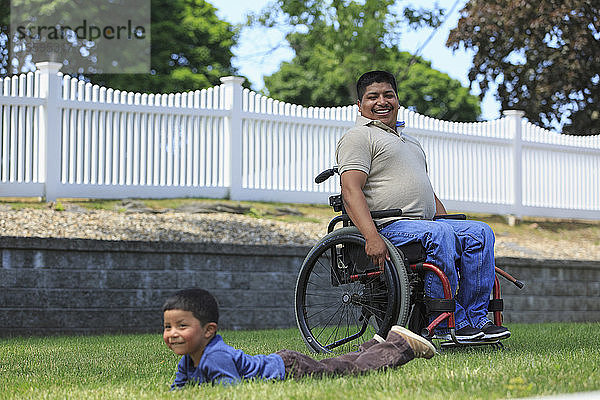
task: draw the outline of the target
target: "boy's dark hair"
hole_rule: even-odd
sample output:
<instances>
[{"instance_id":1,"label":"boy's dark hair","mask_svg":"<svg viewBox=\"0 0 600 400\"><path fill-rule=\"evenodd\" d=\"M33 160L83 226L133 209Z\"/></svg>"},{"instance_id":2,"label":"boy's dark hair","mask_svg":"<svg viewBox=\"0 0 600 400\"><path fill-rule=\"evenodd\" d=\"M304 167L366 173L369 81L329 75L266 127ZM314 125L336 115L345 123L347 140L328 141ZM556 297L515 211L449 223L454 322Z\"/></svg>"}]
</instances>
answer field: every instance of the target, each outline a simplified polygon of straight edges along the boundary
<instances>
[{"instance_id":1,"label":"boy's dark hair","mask_svg":"<svg viewBox=\"0 0 600 400\"><path fill-rule=\"evenodd\" d=\"M360 76L357 82L356 86L357 90L358 100L361 101L368 86L374 83L383 83L381 82L389 83L392 87L395 93L397 94L397 87L396 80L393 74L386 71L375 70L367 72Z\"/></svg>"},{"instance_id":2,"label":"boy's dark hair","mask_svg":"<svg viewBox=\"0 0 600 400\"><path fill-rule=\"evenodd\" d=\"M199 288L190 288L188 289L180 290L166 300L162 307L163 312L174 309L192 312L193 316L203 325L210 322L218 323L219 315L218 304L216 298L207 291Z\"/></svg>"}]
</instances>

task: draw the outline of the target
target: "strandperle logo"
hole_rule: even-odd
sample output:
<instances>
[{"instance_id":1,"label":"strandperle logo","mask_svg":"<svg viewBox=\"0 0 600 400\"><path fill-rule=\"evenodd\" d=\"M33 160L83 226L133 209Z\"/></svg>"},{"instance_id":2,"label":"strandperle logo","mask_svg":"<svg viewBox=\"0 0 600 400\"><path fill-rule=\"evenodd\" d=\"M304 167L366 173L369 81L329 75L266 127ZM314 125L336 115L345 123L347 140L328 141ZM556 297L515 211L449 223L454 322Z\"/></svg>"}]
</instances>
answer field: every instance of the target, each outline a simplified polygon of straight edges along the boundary
<instances>
[{"instance_id":1,"label":"strandperle logo","mask_svg":"<svg viewBox=\"0 0 600 400\"><path fill-rule=\"evenodd\" d=\"M11 46L10 63L17 72L26 72L35 68L34 64L43 61L58 62L62 64L61 72L72 75L106 73L116 74L123 73L150 73L151 32L150 25L150 0L74 0L55 2L50 2L43 0L13 0L11 4Z\"/></svg>"},{"instance_id":2,"label":"strandperle logo","mask_svg":"<svg viewBox=\"0 0 600 400\"><path fill-rule=\"evenodd\" d=\"M86 40L93 41L100 38L109 39L116 39L118 40L125 39L129 40L146 38L146 27L139 25L134 27L132 21L129 19L126 26L120 25L99 27L89 23L85 18L82 24L73 28L67 25L63 26L59 25L51 26L19 26L15 29L18 33L18 39L32 39L43 40L44 37L50 40L63 40L73 36L80 40Z\"/></svg>"}]
</instances>

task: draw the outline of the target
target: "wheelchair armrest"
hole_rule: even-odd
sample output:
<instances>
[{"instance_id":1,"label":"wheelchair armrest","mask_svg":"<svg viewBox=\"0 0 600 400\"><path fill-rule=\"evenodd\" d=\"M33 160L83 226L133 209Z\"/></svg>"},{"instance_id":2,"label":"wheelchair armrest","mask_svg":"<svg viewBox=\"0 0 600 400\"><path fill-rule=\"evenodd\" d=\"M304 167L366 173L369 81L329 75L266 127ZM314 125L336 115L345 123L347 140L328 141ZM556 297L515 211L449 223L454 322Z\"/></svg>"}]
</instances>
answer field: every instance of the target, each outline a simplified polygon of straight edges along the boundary
<instances>
[{"instance_id":1,"label":"wheelchair armrest","mask_svg":"<svg viewBox=\"0 0 600 400\"><path fill-rule=\"evenodd\" d=\"M373 219L382 218L394 217L398 217L402 215L402 209L391 209L389 210L380 210L371 212L371 216ZM340 222L350 222L351 224L351 220L348 215L344 213L333 218L330 222L328 226L328 234L334 230L336 224Z\"/></svg>"},{"instance_id":2,"label":"wheelchair armrest","mask_svg":"<svg viewBox=\"0 0 600 400\"><path fill-rule=\"evenodd\" d=\"M374 219L383 218L394 217L398 217L402 215L402 210L400 209L388 209L390 210L385 210L371 211L371 217Z\"/></svg>"},{"instance_id":3,"label":"wheelchair armrest","mask_svg":"<svg viewBox=\"0 0 600 400\"><path fill-rule=\"evenodd\" d=\"M467 218L465 214L440 214L442 215L438 215L434 216L433 220L444 219L451 219L462 220L466 220Z\"/></svg>"}]
</instances>

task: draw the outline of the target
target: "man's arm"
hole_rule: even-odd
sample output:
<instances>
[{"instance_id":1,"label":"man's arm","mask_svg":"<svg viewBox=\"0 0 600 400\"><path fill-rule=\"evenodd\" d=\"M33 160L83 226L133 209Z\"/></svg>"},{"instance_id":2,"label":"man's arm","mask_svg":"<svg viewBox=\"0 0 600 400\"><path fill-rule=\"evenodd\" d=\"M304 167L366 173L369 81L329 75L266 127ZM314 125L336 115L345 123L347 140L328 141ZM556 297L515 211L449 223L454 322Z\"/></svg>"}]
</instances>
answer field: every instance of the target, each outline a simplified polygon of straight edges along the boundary
<instances>
[{"instance_id":1,"label":"man's arm","mask_svg":"<svg viewBox=\"0 0 600 400\"><path fill-rule=\"evenodd\" d=\"M434 194L436 209L435 216L440 215L447 214L445 207L439 198Z\"/></svg>"},{"instance_id":2,"label":"man's arm","mask_svg":"<svg viewBox=\"0 0 600 400\"><path fill-rule=\"evenodd\" d=\"M375 265L383 269L386 260L390 260L386 244L380 236L370 214L368 206L362 190L367 178L367 174L358 170L349 170L341 173L341 191L346 211L353 222L366 239L365 252L372 260Z\"/></svg>"}]
</instances>

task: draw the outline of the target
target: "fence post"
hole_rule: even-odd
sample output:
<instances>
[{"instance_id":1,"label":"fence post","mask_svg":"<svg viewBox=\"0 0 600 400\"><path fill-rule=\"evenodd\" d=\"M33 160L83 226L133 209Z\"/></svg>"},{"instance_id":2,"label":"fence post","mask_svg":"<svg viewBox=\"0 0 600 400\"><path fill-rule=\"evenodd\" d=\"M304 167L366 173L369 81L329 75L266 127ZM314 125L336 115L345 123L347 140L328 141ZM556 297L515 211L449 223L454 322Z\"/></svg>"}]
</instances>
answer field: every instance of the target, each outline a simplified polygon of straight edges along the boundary
<instances>
[{"instance_id":1,"label":"fence post","mask_svg":"<svg viewBox=\"0 0 600 400\"><path fill-rule=\"evenodd\" d=\"M526 112L519 110L504 110L503 113L507 118L508 127L510 131L514 132L513 145L513 190L514 194L513 203L513 215L509 217L509 224L513 225L524 215L523 210L523 199L522 182L523 178L522 161L522 120Z\"/></svg>"},{"instance_id":2,"label":"fence post","mask_svg":"<svg viewBox=\"0 0 600 400\"><path fill-rule=\"evenodd\" d=\"M235 200L240 199L239 194L242 187L242 89L242 85L245 79L241 77L229 76L220 78L224 86L224 108L230 111L227 119L226 130L227 143L225 159L226 176L229 180L229 198Z\"/></svg>"},{"instance_id":3,"label":"fence post","mask_svg":"<svg viewBox=\"0 0 600 400\"><path fill-rule=\"evenodd\" d=\"M40 87L39 96L45 99L45 103L42 107L39 122L40 135L42 146L40 154L40 164L43 169L41 178L44 183L44 196L46 201L54 201L58 196L58 189L61 178L60 174L61 162L61 122L59 102L62 97L61 77L57 75L63 63L51 62L38 62L36 65L37 70L40 71L39 82Z\"/></svg>"}]
</instances>

